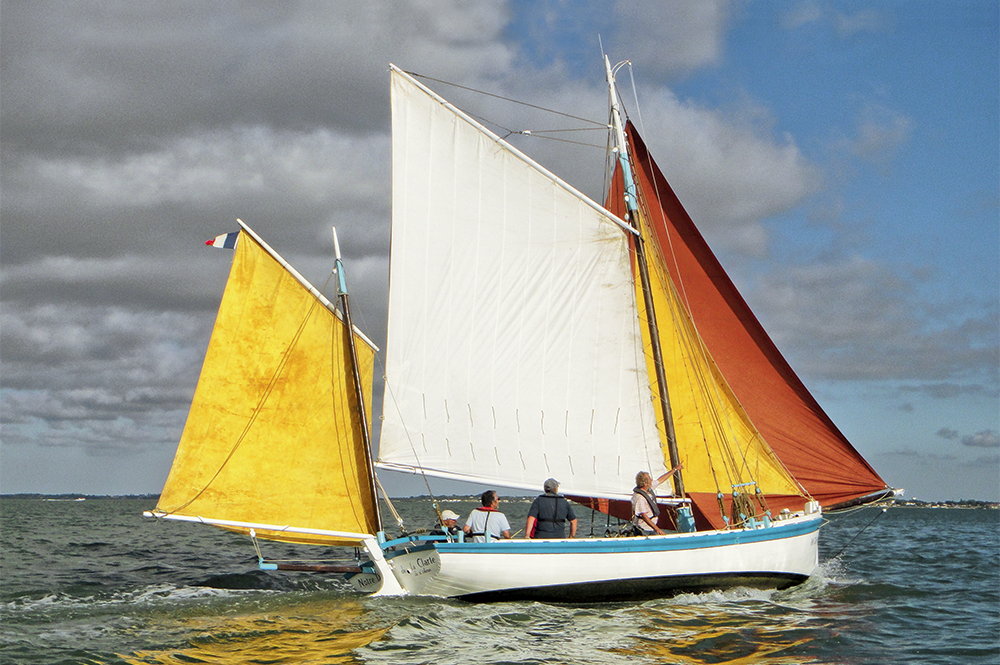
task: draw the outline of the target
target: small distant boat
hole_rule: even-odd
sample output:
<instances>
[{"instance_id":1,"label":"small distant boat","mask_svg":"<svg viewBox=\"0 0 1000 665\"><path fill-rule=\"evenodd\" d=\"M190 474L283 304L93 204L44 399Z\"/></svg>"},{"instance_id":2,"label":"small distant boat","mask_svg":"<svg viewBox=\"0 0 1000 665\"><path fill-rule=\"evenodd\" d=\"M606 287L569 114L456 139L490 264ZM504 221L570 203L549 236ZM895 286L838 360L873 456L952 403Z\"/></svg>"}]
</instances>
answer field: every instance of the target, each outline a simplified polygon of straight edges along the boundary
<instances>
[{"instance_id":1,"label":"small distant boat","mask_svg":"<svg viewBox=\"0 0 1000 665\"><path fill-rule=\"evenodd\" d=\"M323 571L344 573L359 590L380 594L421 594L483 600L607 601L740 586L782 588L804 581L816 567L822 512L882 499L894 493L842 435L784 360L733 285L654 163L633 125L622 120L612 68L606 59L616 169L606 206L595 203L398 68L391 66L393 208L385 391L378 459L371 452L368 418L375 348L352 324L344 269L337 249L338 306L319 293L244 223L189 417L166 486L151 516L201 522L263 539L364 549L357 566L323 566ZM660 499L662 536L476 542L425 533L386 537L379 508L377 470L403 471L497 487L536 490L546 477L558 477L566 494L583 506L628 519L634 474L645 469L655 477L678 465L671 497ZM322 569L318 566L264 562L263 568Z\"/></svg>"}]
</instances>

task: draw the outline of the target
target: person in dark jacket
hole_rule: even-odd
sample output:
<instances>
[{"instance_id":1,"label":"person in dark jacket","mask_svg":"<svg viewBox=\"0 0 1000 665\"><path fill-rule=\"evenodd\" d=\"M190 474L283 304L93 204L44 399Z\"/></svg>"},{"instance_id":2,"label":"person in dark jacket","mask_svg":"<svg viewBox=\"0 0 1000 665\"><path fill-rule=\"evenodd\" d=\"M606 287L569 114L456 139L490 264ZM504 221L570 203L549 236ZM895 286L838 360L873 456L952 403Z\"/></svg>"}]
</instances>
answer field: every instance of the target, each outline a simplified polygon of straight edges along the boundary
<instances>
[{"instance_id":1,"label":"person in dark jacket","mask_svg":"<svg viewBox=\"0 0 1000 665\"><path fill-rule=\"evenodd\" d=\"M566 498L558 493L559 481L549 477L544 483L543 488L545 493L535 498L529 510L525 531L528 538L565 538L565 524L569 522L570 528L569 538L574 538L577 528L577 519L572 507Z\"/></svg>"}]
</instances>

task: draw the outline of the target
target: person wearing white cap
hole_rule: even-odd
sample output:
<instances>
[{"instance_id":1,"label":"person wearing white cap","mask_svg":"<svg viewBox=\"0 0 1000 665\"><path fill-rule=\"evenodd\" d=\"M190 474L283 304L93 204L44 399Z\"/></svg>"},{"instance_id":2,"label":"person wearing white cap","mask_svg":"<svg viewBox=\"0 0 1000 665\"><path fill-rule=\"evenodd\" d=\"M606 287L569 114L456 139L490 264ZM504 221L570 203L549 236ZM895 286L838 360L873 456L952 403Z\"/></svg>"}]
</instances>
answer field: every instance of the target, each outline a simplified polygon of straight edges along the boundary
<instances>
[{"instance_id":1,"label":"person wearing white cap","mask_svg":"<svg viewBox=\"0 0 1000 665\"><path fill-rule=\"evenodd\" d=\"M566 498L558 493L559 483L555 478L549 478L543 483L544 494L535 498L529 510L525 532L528 538L566 538L565 527L567 521L570 526L570 538L574 538L577 528L577 518L572 507Z\"/></svg>"},{"instance_id":2,"label":"person wearing white cap","mask_svg":"<svg viewBox=\"0 0 1000 665\"><path fill-rule=\"evenodd\" d=\"M461 530L456 523L460 516L451 510L445 510L440 513L441 523L436 526L434 531L431 531L432 535L441 535L456 536Z\"/></svg>"}]
</instances>

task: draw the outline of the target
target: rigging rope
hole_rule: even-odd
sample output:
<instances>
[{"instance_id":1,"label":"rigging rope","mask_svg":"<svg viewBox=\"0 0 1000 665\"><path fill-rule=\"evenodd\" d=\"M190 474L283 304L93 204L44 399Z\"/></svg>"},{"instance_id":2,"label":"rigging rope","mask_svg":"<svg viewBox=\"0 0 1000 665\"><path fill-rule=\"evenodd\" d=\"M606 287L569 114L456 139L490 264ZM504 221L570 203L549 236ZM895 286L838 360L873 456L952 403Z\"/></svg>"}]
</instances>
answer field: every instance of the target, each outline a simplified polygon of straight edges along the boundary
<instances>
[{"instance_id":1,"label":"rigging rope","mask_svg":"<svg viewBox=\"0 0 1000 665\"><path fill-rule=\"evenodd\" d=\"M381 494L394 518L400 531L405 533L404 521L400 514L395 508L391 499L381 482L377 474L373 472L374 480L378 490ZM364 314L363 310L356 312L361 324L361 329L369 329ZM427 487L432 499L435 510L440 520L440 511L437 505L437 502L428 484ZM383 379L385 377L385 367L377 353L373 357L382 370ZM330 281L329 277L323 288L325 290ZM374 499L378 502L378 496ZM425 485L427 483L425 476Z\"/></svg>"},{"instance_id":2,"label":"rigging rope","mask_svg":"<svg viewBox=\"0 0 1000 665\"><path fill-rule=\"evenodd\" d=\"M402 518L395 508L390 498L382 485L380 480L376 474L374 480L386 503L394 517L399 528L402 532L404 529L404 524Z\"/></svg>"},{"instance_id":3,"label":"rigging rope","mask_svg":"<svg viewBox=\"0 0 1000 665\"><path fill-rule=\"evenodd\" d=\"M376 473L375 481L380 491L395 519L400 530L405 533L404 521L393 505L388 494L384 489ZM433 508L440 524L442 520L440 506L430 486L427 475L421 466L417 466L432 502ZM385 382L387 377L386 367L380 356L375 353L375 360L382 372L383 381ZM390 387L386 382L384 394L389 397L393 405L400 411ZM419 457L407 430L407 439L415 459L419 463ZM362 311L359 316L363 328L368 328ZM383 399L382 409L384 414L386 406ZM380 415L380 419L384 419L384 415Z\"/></svg>"},{"instance_id":4,"label":"rigging rope","mask_svg":"<svg viewBox=\"0 0 1000 665\"><path fill-rule=\"evenodd\" d=\"M746 418L752 434L745 442L746 448L739 444L740 438L736 433L736 427L729 409L722 406L726 403L718 383L696 371L693 363L687 372L694 386L699 386L701 394L705 396L709 413L701 415L714 423L718 433L728 433L715 443L722 453L723 465L732 477L738 478L744 473L753 478L759 477L761 457L756 457L756 470L752 469L748 455L755 447L762 448L765 455L790 476L799 488L804 497L809 495L762 438L754 425ZM660 243L655 242L650 232L650 238L654 253L660 260L653 263L662 284L666 285L672 304L670 311L675 321L686 322L694 332L691 346L684 344L689 358L699 358L711 374L718 374L718 369L710 355L691 313L690 302L683 281L675 285L669 275L663 274L667 262L662 254ZM744 510L748 516L753 515L752 501L748 493L734 486L734 502L732 508L734 519ZM667 247L678 275L680 271L672 237L668 231L666 239ZM758 483L755 497L764 513L769 513L766 501ZM654 219L647 201L640 197L643 216L650 221ZM711 455L709 455L710 471L719 493L719 480ZM661 197L658 180L652 176L654 201L659 202ZM633 75L632 85L638 113L638 98ZM724 443L727 439L735 444L735 450ZM733 406L741 412L742 407L737 400ZM708 454L709 441L703 435L703 439ZM637 157L629 151L630 161ZM630 75L633 70L629 62ZM641 113L638 121L642 125ZM719 501L722 508L721 495Z\"/></svg>"},{"instance_id":5,"label":"rigging rope","mask_svg":"<svg viewBox=\"0 0 1000 665\"><path fill-rule=\"evenodd\" d=\"M538 138L591 148L602 149L600 145L543 135L549 133L606 130L607 125L585 118L511 98L423 75L407 71L409 75L429 81L446 85L489 97L580 121L595 126L583 128L570 128L543 130L513 130L495 121L477 115L468 111L463 112L485 125L492 125L507 133L500 138L505 140L512 135L519 135Z\"/></svg>"},{"instance_id":6,"label":"rigging rope","mask_svg":"<svg viewBox=\"0 0 1000 665\"><path fill-rule=\"evenodd\" d=\"M532 137L591 148L602 149L600 145L547 136L543 136L539 130L508 130L504 128L508 133L501 138L505 140L510 136L514 134L525 136ZM549 131L589 131L589 129L585 130L582 129L578 130L546 130ZM481 118L477 118L485 123L490 121ZM502 127L496 123L492 123L499 127Z\"/></svg>"},{"instance_id":7,"label":"rigging rope","mask_svg":"<svg viewBox=\"0 0 1000 665\"><path fill-rule=\"evenodd\" d=\"M787 471L782 461L768 448L756 428L750 423L753 433L746 443L746 449L741 445L729 409L718 405L727 401L719 393L720 387L707 376L702 376L692 364L688 371L692 386L697 386L705 398L709 413L700 416L713 422L718 433L728 432L715 445L722 454L722 465L731 479L739 479L745 474L754 478L760 473L760 458L756 463L757 471L752 471L748 453L763 444L772 461ZM470 114L479 121L499 128L506 132L505 139L514 134L544 138L589 147L601 147L591 144L543 135L549 133L572 131L607 130L610 125L567 113L413 72L406 72L415 77L549 113L580 121L595 126L584 129L524 130L512 130L493 121ZM658 270L661 282L672 292L671 300L680 311L672 312L673 316L686 319L693 332L693 348L685 344L689 358L700 358L713 375L718 372L693 319L690 315L690 305L684 284L673 285L672 280L664 274L663 267L667 265L657 242L649 242L660 260L653 262ZM756 490L754 498L738 484L732 487L734 498L732 508L734 518L741 513L754 516L753 501L755 497L764 513L768 512L765 497L755 481ZM639 125L643 125L632 64L627 61ZM717 490L721 495L720 480L712 456L708 454L711 473ZM643 213L639 218L653 219L647 203L640 198ZM677 257L668 232L667 240L674 265L678 264ZM653 183L655 201L661 200L655 177ZM419 460L413 441L408 440L414 459ZM421 470L428 491L433 499L427 477ZM711 443L703 436L707 454ZM735 443L735 448L725 444L726 438ZM607 170L611 162L607 159L605 183L608 183ZM657 430L664 426L658 416ZM607 154L613 158L609 148L605 147ZM391 389L385 392L393 399ZM605 187L605 201L609 190ZM743 409L737 402L736 408Z\"/></svg>"},{"instance_id":8,"label":"rigging rope","mask_svg":"<svg viewBox=\"0 0 1000 665\"><path fill-rule=\"evenodd\" d=\"M602 123L570 114L495 94L469 87L419 74L411 71L405 71L409 75L426 80L451 86L475 93L536 109L577 120L603 128L606 126Z\"/></svg>"},{"instance_id":9,"label":"rigging rope","mask_svg":"<svg viewBox=\"0 0 1000 665\"><path fill-rule=\"evenodd\" d=\"M882 515L886 513L889 507L888 505L884 505L882 508L868 524L864 527L832 558L836 559L868 528Z\"/></svg>"}]
</instances>

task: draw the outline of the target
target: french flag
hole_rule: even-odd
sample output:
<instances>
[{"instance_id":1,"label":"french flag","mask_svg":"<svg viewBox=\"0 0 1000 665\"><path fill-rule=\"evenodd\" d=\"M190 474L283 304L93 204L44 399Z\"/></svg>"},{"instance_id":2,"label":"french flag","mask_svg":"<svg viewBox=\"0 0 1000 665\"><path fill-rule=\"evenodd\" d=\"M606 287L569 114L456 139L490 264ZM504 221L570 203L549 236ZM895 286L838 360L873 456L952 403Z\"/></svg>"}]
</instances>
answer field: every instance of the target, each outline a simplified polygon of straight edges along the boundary
<instances>
[{"instance_id":1,"label":"french flag","mask_svg":"<svg viewBox=\"0 0 1000 665\"><path fill-rule=\"evenodd\" d=\"M231 232L232 233L223 234L205 242L206 245L218 248L222 248L231 249L235 248L238 236L239 236L239 231Z\"/></svg>"}]
</instances>

